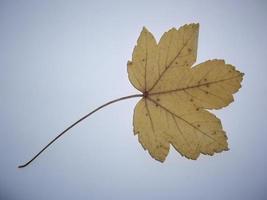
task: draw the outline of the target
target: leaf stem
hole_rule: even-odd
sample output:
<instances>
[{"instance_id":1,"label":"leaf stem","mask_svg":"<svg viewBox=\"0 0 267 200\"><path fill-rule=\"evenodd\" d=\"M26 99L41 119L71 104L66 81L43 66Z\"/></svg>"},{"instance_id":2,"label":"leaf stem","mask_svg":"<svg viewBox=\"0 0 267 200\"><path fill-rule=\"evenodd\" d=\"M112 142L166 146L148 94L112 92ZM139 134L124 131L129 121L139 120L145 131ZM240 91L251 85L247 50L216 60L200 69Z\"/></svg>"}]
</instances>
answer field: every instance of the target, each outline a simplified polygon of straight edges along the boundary
<instances>
[{"instance_id":1,"label":"leaf stem","mask_svg":"<svg viewBox=\"0 0 267 200\"><path fill-rule=\"evenodd\" d=\"M135 95L131 95L123 97L116 99L115 99L104 104L98 107L84 116L82 117L78 120L65 129L64 131L59 134L51 141L40 151L30 160L26 163L22 165L18 166L18 168L23 168L27 166L33 161L44 151L58 139L65 133L72 128L85 119L94 113L103 108L107 106L116 102L121 101L127 99L138 97L143 97L143 94L133 94Z\"/></svg>"}]
</instances>

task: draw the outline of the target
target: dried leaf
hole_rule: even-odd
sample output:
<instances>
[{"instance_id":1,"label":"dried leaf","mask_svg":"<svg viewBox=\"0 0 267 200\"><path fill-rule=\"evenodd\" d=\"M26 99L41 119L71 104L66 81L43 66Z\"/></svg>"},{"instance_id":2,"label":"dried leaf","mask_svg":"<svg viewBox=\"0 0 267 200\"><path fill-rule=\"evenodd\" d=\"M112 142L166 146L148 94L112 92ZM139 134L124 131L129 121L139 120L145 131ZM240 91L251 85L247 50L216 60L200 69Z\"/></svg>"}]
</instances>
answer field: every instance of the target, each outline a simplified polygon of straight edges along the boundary
<instances>
[{"instance_id":1,"label":"dried leaf","mask_svg":"<svg viewBox=\"0 0 267 200\"><path fill-rule=\"evenodd\" d=\"M143 97L137 104L135 108L133 121L134 129L134 133L138 135L138 138L144 149L147 149L153 158L162 162L164 161L169 152L170 144L182 155L190 159L197 159L200 153L205 154L212 155L216 152L228 150L227 137L223 129L220 120L206 109L218 109L229 105L233 100L233 95L241 86L243 74L238 71L231 65L227 64L222 60L210 60L193 67L197 56L197 47L199 24L189 24L177 29L174 28L163 34L158 44L152 34L145 28L143 28L133 52L132 61L128 61L128 72L129 78L133 86L143 93Z\"/></svg>"}]
</instances>

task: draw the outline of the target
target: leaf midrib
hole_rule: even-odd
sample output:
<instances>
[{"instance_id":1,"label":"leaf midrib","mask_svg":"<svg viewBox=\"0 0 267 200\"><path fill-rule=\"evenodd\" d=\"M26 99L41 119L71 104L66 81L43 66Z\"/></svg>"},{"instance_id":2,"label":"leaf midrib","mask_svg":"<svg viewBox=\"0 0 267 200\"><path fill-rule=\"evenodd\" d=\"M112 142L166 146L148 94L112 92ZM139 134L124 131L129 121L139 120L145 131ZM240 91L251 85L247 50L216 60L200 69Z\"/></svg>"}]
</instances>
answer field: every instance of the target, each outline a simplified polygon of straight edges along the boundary
<instances>
[{"instance_id":1,"label":"leaf midrib","mask_svg":"<svg viewBox=\"0 0 267 200\"><path fill-rule=\"evenodd\" d=\"M242 74L239 74L239 75L225 79L223 79L215 81L208 82L201 84L199 84L191 86L184 87L171 90L161 91L159 92L149 93L149 96L156 95L166 94L169 93L182 91L190 89L192 89L203 86L211 85L222 82L234 79L240 77L242 77Z\"/></svg>"}]
</instances>

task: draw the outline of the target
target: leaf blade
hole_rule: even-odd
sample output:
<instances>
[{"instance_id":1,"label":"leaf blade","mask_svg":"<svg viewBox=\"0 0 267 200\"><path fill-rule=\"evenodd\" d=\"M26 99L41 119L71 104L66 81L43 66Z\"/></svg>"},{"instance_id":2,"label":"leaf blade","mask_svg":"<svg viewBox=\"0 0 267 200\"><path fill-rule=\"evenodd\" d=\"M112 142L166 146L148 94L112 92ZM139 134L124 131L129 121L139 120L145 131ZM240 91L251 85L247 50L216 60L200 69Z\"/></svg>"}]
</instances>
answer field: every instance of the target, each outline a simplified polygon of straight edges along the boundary
<instances>
[{"instance_id":1,"label":"leaf blade","mask_svg":"<svg viewBox=\"0 0 267 200\"><path fill-rule=\"evenodd\" d=\"M130 81L135 88L142 92L145 92L149 86L150 83L147 81L151 79L151 75L146 72L150 72L154 70L154 66L156 62L158 47L157 49L157 44L155 39L153 35L144 27L138 39L137 44L134 49L132 57L132 61L128 61L127 66L128 76Z\"/></svg>"},{"instance_id":2,"label":"leaf blade","mask_svg":"<svg viewBox=\"0 0 267 200\"><path fill-rule=\"evenodd\" d=\"M191 67L195 63L197 56L197 44L198 40L199 24L188 24L190 25L185 25L179 28L178 30L174 28L163 34L159 42L158 47L159 49L158 64L160 68L158 76L154 82L152 86L148 91L152 91L156 87L158 83L168 70L174 67Z\"/></svg>"},{"instance_id":3,"label":"leaf blade","mask_svg":"<svg viewBox=\"0 0 267 200\"><path fill-rule=\"evenodd\" d=\"M139 75L143 77L143 88L139 91L143 92L143 97L137 104L135 108L133 124L134 128L134 133L138 136L138 140L154 159L163 162L167 156L171 145L183 156L189 159L197 159L200 154L211 155L220 152L228 150L227 136L222 127L220 119L205 109L218 109L226 106L233 102L233 95L241 88L241 84L244 74L236 70L234 66L225 63L224 60L210 60L192 67L191 66L196 60L198 32L198 24L190 24L182 27L178 30L174 28L163 34L160 40L159 44L155 45L155 40L152 34L148 31L145 35L142 31L133 54L133 59L140 60L141 55L145 58L146 63L143 66L133 65L128 66L129 78L131 82L134 78L131 71L136 72L135 76ZM143 36L148 35L153 44L148 48L147 40L140 45ZM142 54L137 53L143 45L146 49ZM187 42L183 42L186 36Z\"/></svg>"},{"instance_id":4,"label":"leaf blade","mask_svg":"<svg viewBox=\"0 0 267 200\"><path fill-rule=\"evenodd\" d=\"M218 109L226 106L233 102L233 94L237 92L241 87L241 83L244 74L236 70L232 65L227 64L222 60L210 60L200 64L190 69L191 70L182 71L182 68L178 69L174 69L174 72L170 71L170 74L166 74L162 81L158 86L150 95L162 94L163 95L169 93L185 93L189 96L191 96L191 98L198 107L209 109ZM176 80L176 74L183 73L183 77L187 77L187 79L183 79L183 84Z\"/></svg>"},{"instance_id":5,"label":"leaf blade","mask_svg":"<svg viewBox=\"0 0 267 200\"><path fill-rule=\"evenodd\" d=\"M158 118L152 117L150 112L153 106L149 101L143 98L137 103L137 104L134 111L133 123L134 127L134 134L138 135L138 139L139 141L142 145L144 149L149 151L150 155L155 159L159 161L163 162L168 154L170 146L168 142L165 140L164 135L160 134L159 128L158 130L157 128Z\"/></svg>"}]
</instances>

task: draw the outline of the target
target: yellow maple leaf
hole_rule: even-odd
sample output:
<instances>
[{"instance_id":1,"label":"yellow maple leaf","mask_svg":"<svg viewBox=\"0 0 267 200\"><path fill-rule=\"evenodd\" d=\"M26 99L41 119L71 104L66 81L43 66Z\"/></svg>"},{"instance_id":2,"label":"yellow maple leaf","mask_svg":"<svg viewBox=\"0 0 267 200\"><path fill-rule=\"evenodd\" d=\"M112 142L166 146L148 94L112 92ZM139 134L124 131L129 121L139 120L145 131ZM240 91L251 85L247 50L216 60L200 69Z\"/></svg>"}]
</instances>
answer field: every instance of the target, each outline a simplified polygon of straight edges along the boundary
<instances>
[{"instance_id":1,"label":"yellow maple leaf","mask_svg":"<svg viewBox=\"0 0 267 200\"><path fill-rule=\"evenodd\" d=\"M222 60L210 60L192 67L196 60L199 24L185 25L178 29L173 28L163 34L158 44L152 34L145 28L143 28L133 52L132 61L128 61L128 73L130 81L134 87L143 93L143 97L137 104L134 111L134 117L133 121L134 133L138 135L138 138L144 149L147 149L152 157L157 160L163 162L168 154L170 146L170 143L181 155L191 159L197 159L200 153L205 154L212 155L216 152L228 150L227 137L223 129L220 120L206 109L218 109L229 105L233 100L233 93L237 92L241 85L243 74L238 71L231 65L227 64Z\"/></svg>"},{"instance_id":2,"label":"yellow maple leaf","mask_svg":"<svg viewBox=\"0 0 267 200\"><path fill-rule=\"evenodd\" d=\"M233 100L233 95L241 86L242 78L244 74L239 72L231 65L227 64L222 60L210 60L193 67L192 66L196 61L199 24L189 24L181 27L178 30L174 28L163 34L158 44L151 33L144 27L142 31L132 55L132 61L128 61L128 73L130 81L134 87L142 93L127 96L112 100L98 107L81 118L62 131L28 162L18 167L23 168L27 166L59 138L76 125L99 110L107 106L116 102L131 98L142 97L135 107L133 123L134 127L134 131L143 147L148 150L151 156L157 160L163 162L168 154L170 146L170 144L182 155L190 159L197 159L200 153L205 154L212 155L216 152L220 152L224 150L228 150L227 137L218 118L206 109L218 109L229 105Z\"/></svg>"}]
</instances>

